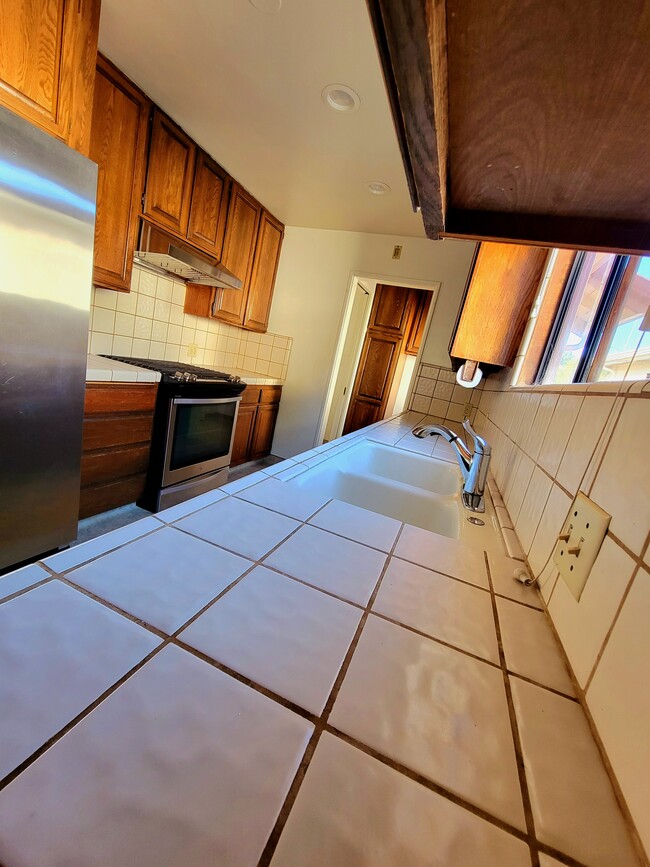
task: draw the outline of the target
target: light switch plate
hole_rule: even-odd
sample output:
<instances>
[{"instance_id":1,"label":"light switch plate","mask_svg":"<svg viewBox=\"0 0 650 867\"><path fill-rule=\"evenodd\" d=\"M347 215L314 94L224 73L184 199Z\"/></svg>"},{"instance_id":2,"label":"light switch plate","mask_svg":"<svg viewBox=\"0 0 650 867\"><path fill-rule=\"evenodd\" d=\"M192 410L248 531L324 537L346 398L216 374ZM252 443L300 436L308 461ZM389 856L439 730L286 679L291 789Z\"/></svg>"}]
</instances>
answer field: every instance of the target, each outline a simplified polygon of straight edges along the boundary
<instances>
[{"instance_id":1,"label":"light switch plate","mask_svg":"<svg viewBox=\"0 0 650 867\"><path fill-rule=\"evenodd\" d=\"M554 553L554 560L562 577L575 598L579 600L589 575L606 534L611 518L612 517L582 493L578 493L572 505L558 538Z\"/></svg>"}]
</instances>

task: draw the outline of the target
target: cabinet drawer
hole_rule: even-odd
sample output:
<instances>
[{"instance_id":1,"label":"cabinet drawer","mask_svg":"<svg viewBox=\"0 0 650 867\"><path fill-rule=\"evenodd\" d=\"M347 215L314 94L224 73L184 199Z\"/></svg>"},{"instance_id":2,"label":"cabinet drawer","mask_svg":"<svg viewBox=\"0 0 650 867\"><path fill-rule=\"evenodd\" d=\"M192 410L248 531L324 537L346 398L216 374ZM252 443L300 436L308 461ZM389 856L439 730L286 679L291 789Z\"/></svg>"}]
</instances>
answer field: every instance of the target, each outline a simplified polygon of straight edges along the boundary
<instances>
[{"instance_id":1,"label":"cabinet drawer","mask_svg":"<svg viewBox=\"0 0 650 867\"><path fill-rule=\"evenodd\" d=\"M111 414L138 412L153 412L155 404L157 389L157 384L146 384L138 385L126 384L98 385L90 384L86 386L84 410L84 415Z\"/></svg>"},{"instance_id":2,"label":"cabinet drawer","mask_svg":"<svg viewBox=\"0 0 650 867\"><path fill-rule=\"evenodd\" d=\"M81 472L81 483L82 487L94 484L104 483L118 478L146 472L149 460L150 445L148 442L130 447L123 447L90 452L86 452L82 455Z\"/></svg>"},{"instance_id":3,"label":"cabinet drawer","mask_svg":"<svg viewBox=\"0 0 650 867\"><path fill-rule=\"evenodd\" d=\"M279 403L282 391L282 386L277 385L261 386L260 402L264 404L273 403Z\"/></svg>"},{"instance_id":4,"label":"cabinet drawer","mask_svg":"<svg viewBox=\"0 0 650 867\"><path fill-rule=\"evenodd\" d=\"M84 420L82 447L84 451L96 450L150 441L153 418L153 414L141 415L118 416L114 418L90 418Z\"/></svg>"},{"instance_id":5,"label":"cabinet drawer","mask_svg":"<svg viewBox=\"0 0 650 867\"><path fill-rule=\"evenodd\" d=\"M260 402L261 390L260 386L252 385L248 385L242 394L241 405L256 404Z\"/></svg>"}]
</instances>

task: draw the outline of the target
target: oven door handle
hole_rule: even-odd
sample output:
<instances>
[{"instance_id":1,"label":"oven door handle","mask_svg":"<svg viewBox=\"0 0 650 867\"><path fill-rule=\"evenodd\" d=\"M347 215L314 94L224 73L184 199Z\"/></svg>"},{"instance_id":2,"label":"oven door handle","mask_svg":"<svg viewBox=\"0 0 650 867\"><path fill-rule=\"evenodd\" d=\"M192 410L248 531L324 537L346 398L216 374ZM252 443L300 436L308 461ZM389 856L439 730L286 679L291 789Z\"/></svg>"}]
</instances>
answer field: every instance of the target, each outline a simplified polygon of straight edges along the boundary
<instances>
[{"instance_id":1,"label":"oven door handle","mask_svg":"<svg viewBox=\"0 0 650 867\"><path fill-rule=\"evenodd\" d=\"M195 405L199 404L208 405L230 403L239 403L242 399L240 394L240 396L217 399L202 398L189 399L191 398L172 398L173 404L180 405Z\"/></svg>"}]
</instances>

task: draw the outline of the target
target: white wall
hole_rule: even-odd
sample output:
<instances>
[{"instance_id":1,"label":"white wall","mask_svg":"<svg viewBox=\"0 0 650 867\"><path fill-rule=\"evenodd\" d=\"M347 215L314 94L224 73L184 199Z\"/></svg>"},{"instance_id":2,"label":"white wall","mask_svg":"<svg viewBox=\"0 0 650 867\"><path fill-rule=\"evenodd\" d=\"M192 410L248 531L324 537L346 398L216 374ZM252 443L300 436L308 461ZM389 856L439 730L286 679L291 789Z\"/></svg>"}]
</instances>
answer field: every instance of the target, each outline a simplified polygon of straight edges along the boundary
<instances>
[{"instance_id":1,"label":"white wall","mask_svg":"<svg viewBox=\"0 0 650 867\"><path fill-rule=\"evenodd\" d=\"M405 280L440 282L441 286L425 350L426 357L449 367L447 347L474 252L474 242L447 240L441 241L362 233L287 227L278 271L269 327L270 331L293 337L293 347L272 450L275 454L287 457L313 447L325 398L338 337L345 299L353 272ZM392 253L395 243L403 246L401 260L392 260Z\"/></svg>"}]
</instances>

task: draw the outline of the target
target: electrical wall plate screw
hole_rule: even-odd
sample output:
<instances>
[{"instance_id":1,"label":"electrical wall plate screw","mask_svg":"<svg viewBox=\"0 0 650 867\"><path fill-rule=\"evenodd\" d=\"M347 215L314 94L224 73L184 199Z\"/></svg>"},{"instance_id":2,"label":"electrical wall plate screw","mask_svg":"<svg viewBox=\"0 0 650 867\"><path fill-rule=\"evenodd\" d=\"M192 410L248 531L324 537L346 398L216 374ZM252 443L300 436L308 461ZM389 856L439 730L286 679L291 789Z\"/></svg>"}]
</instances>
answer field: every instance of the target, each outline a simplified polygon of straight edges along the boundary
<instances>
[{"instance_id":1,"label":"electrical wall plate screw","mask_svg":"<svg viewBox=\"0 0 650 867\"><path fill-rule=\"evenodd\" d=\"M553 559L572 594L579 601L591 570L606 534L611 518L606 512L582 493L578 492L557 539Z\"/></svg>"}]
</instances>

